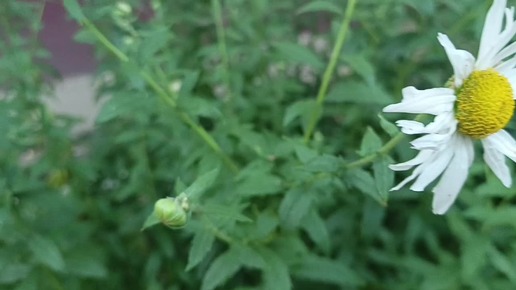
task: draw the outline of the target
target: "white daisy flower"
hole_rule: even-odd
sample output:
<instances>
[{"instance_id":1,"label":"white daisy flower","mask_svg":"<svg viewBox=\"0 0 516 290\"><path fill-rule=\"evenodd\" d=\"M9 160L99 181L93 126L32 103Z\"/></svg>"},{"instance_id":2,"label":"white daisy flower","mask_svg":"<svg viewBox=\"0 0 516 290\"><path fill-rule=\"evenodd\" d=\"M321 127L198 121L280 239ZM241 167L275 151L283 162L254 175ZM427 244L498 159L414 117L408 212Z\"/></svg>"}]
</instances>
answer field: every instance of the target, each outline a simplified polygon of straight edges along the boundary
<instances>
[{"instance_id":1,"label":"white daisy flower","mask_svg":"<svg viewBox=\"0 0 516 290\"><path fill-rule=\"evenodd\" d=\"M510 187L512 182L509 169L505 162L505 156L516 162L516 142L510 134L503 130L513 116L516 94L516 42L509 43L516 33L516 22L514 18L514 7L506 8L506 0L494 0L486 16L481 38L477 60L468 51L457 49L445 34L438 33L438 40L445 50L454 72L448 87L419 90L413 87L407 87L402 90L403 99L400 103L390 105L384 108L383 112L392 112L435 115L433 121L426 125L418 121L400 120L396 122L403 133L411 135L418 134L423 135L411 142L412 148L420 151L413 160L389 166L392 170L401 171L415 167L412 174L391 190L397 190L415 179L410 189L416 191L421 191L440 176L439 180L433 190L433 213L444 214L453 203L465 182L474 157L473 141L478 140L483 144L484 160L505 187Z\"/></svg>"}]
</instances>

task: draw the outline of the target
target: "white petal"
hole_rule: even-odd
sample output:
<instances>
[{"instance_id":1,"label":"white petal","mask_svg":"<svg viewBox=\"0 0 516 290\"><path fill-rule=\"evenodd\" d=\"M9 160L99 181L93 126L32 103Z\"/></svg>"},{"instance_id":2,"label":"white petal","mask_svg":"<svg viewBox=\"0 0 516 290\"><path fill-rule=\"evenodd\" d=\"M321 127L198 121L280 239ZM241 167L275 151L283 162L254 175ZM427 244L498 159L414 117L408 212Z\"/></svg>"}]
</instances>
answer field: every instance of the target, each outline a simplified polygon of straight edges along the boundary
<instances>
[{"instance_id":1,"label":"white petal","mask_svg":"<svg viewBox=\"0 0 516 290\"><path fill-rule=\"evenodd\" d=\"M432 207L435 214L444 214L454 202L458 194L462 188L467 178L469 169L472 163L473 157L473 144L470 140L457 134L455 136L454 155L450 163L444 172L435 188L433 190L434 194Z\"/></svg>"},{"instance_id":2,"label":"white petal","mask_svg":"<svg viewBox=\"0 0 516 290\"><path fill-rule=\"evenodd\" d=\"M479 49L478 55L478 59L485 59L486 54L492 49L496 42L497 37L502 29L502 24L503 20L504 10L506 6L506 0L494 0L492 5L487 13L483 28Z\"/></svg>"},{"instance_id":3,"label":"white petal","mask_svg":"<svg viewBox=\"0 0 516 290\"><path fill-rule=\"evenodd\" d=\"M438 133L440 134L448 132L455 129L457 122L454 117L452 112L437 115L434 119L434 121L426 125L420 122L411 120L400 120L395 123L398 125L403 133L411 135L412 134L427 134Z\"/></svg>"},{"instance_id":4,"label":"white petal","mask_svg":"<svg viewBox=\"0 0 516 290\"><path fill-rule=\"evenodd\" d=\"M421 173L410 189L414 191L423 191L427 185L436 179L440 175L441 175L448 165L453 156L454 151L453 148L447 148L442 151L434 155L432 160L422 165L424 167Z\"/></svg>"},{"instance_id":5,"label":"white petal","mask_svg":"<svg viewBox=\"0 0 516 290\"><path fill-rule=\"evenodd\" d=\"M428 114L437 115L441 114L445 112L449 112L453 110L453 105L456 98L454 95L441 95L439 96L435 96L431 98L417 99L404 100L400 103L394 104L389 105L382 110L385 112L411 113L416 114Z\"/></svg>"},{"instance_id":6,"label":"white petal","mask_svg":"<svg viewBox=\"0 0 516 290\"><path fill-rule=\"evenodd\" d=\"M422 168L421 164L420 166L416 167L410 176L406 178L401 182L397 185L390 190L393 191L398 190L409 182L416 178L421 172Z\"/></svg>"},{"instance_id":7,"label":"white petal","mask_svg":"<svg viewBox=\"0 0 516 290\"><path fill-rule=\"evenodd\" d=\"M433 154L435 152L431 150L421 150L414 158L408 161L402 163L394 164L389 166L390 169L396 171L402 171L411 169L412 167L420 164L427 161Z\"/></svg>"},{"instance_id":8,"label":"white petal","mask_svg":"<svg viewBox=\"0 0 516 290\"><path fill-rule=\"evenodd\" d=\"M497 150L495 146L489 138L485 138L482 142L484 149L484 160L489 167L490 167L493 172L500 180L505 187L510 187L512 182L508 166L505 162L505 157L502 153Z\"/></svg>"},{"instance_id":9,"label":"white petal","mask_svg":"<svg viewBox=\"0 0 516 290\"><path fill-rule=\"evenodd\" d=\"M487 141L500 152L515 162L516 162L516 142L512 136L504 130L500 130L500 131L496 133L489 136L483 140Z\"/></svg>"},{"instance_id":10,"label":"white petal","mask_svg":"<svg viewBox=\"0 0 516 290\"><path fill-rule=\"evenodd\" d=\"M464 50L457 50L453 44L445 34L438 33L438 40L443 47L453 68L454 74L454 81L455 87L459 87L462 85L464 78L465 80L474 69L475 58L468 52Z\"/></svg>"}]
</instances>

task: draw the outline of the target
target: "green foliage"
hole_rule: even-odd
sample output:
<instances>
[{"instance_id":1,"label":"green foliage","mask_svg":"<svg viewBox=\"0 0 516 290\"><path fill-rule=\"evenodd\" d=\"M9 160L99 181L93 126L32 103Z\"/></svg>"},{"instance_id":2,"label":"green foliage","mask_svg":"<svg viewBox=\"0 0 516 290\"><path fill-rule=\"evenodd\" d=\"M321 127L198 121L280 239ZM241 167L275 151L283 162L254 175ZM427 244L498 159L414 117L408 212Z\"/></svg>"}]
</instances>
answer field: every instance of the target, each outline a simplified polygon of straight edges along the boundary
<instances>
[{"instance_id":1,"label":"green foliage","mask_svg":"<svg viewBox=\"0 0 516 290\"><path fill-rule=\"evenodd\" d=\"M430 192L388 191L404 176L395 176L388 165L411 154L406 143L393 149L388 142L399 133L397 127L379 114L383 106L398 100L403 86L432 87L446 82L452 71L435 37L438 32L447 32L466 49L474 51L487 6L473 1L360 0L356 5L343 51L336 55L337 67L322 105L315 99L348 3L344 0L310 1L276 0L150 1L64 0L69 18L82 26L74 39L93 46L98 62L96 94L103 102L94 130L80 137L72 133L75 118L55 114L46 106L46 97L54 94L52 82L60 78L46 62L49 54L38 40L45 1L4 1L0 10L0 133L0 252L0 289L247 289L359 289L363 290L462 289L511 289L516 283L516 210L514 189L507 189L482 165L476 163L456 206L445 217L430 214ZM181 228L172 230L162 224L153 210L155 202L168 197L181 212ZM316 119L314 135L305 143L303 135Z\"/></svg>"}]
</instances>

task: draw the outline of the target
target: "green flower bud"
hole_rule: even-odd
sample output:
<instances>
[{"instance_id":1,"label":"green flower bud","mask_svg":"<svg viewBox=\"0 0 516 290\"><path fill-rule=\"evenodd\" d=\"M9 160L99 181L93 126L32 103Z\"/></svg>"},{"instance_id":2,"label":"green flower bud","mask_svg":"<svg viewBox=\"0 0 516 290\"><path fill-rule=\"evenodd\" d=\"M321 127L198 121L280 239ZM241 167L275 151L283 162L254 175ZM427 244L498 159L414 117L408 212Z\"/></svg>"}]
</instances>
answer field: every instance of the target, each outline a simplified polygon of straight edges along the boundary
<instances>
[{"instance_id":1,"label":"green flower bud","mask_svg":"<svg viewBox=\"0 0 516 290\"><path fill-rule=\"evenodd\" d=\"M155 214L160 221L165 225L171 228L178 228L182 227L186 224L187 220L187 209L184 205L188 204L186 197L180 197L176 198L168 197L160 199L155 203L154 210Z\"/></svg>"}]
</instances>

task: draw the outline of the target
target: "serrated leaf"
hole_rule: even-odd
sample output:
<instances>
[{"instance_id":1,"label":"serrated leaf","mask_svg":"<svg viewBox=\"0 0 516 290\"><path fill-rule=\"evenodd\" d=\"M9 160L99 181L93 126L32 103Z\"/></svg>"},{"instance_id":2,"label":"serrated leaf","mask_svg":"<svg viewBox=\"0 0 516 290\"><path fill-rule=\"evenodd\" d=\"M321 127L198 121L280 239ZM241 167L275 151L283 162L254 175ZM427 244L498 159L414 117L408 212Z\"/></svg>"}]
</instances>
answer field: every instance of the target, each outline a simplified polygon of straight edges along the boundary
<instances>
[{"instance_id":1,"label":"serrated leaf","mask_svg":"<svg viewBox=\"0 0 516 290\"><path fill-rule=\"evenodd\" d=\"M295 144L295 152L297 157L302 163L306 163L312 160L318 156L319 154L314 150L310 148L303 144Z\"/></svg>"},{"instance_id":2,"label":"serrated leaf","mask_svg":"<svg viewBox=\"0 0 516 290\"><path fill-rule=\"evenodd\" d=\"M290 290L292 287L292 285L288 268L284 261L274 252L269 249L264 247L261 247L257 249L260 254L263 258L267 265L262 269L263 273L263 290Z\"/></svg>"},{"instance_id":3,"label":"serrated leaf","mask_svg":"<svg viewBox=\"0 0 516 290\"><path fill-rule=\"evenodd\" d=\"M172 38L172 34L170 30L166 27L160 27L146 33L142 33L142 41L139 47L140 57L141 60L145 61L152 58L158 52L166 47L168 43Z\"/></svg>"},{"instance_id":4,"label":"serrated leaf","mask_svg":"<svg viewBox=\"0 0 516 290\"><path fill-rule=\"evenodd\" d=\"M387 105L392 103L392 98L387 92L377 84L371 85L361 81L343 81L334 85L326 97L326 102L346 103L350 103L366 105Z\"/></svg>"},{"instance_id":5,"label":"serrated leaf","mask_svg":"<svg viewBox=\"0 0 516 290\"><path fill-rule=\"evenodd\" d=\"M323 155L313 159L309 162L306 164L305 169L312 172L327 172L329 173L336 172L340 169L342 164L342 160L339 158L331 155L325 154Z\"/></svg>"},{"instance_id":6,"label":"serrated leaf","mask_svg":"<svg viewBox=\"0 0 516 290\"><path fill-rule=\"evenodd\" d=\"M300 278L315 281L325 282L343 286L359 286L363 284L363 280L349 267L345 265L340 261L331 260L323 257L320 257L313 255L304 258L300 265L294 268L295 269L293 275Z\"/></svg>"},{"instance_id":7,"label":"serrated leaf","mask_svg":"<svg viewBox=\"0 0 516 290\"><path fill-rule=\"evenodd\" d=\"M245 245L236 243L231 246L233 251L235 252L241 262L243 266L254 268L258 268L262 269L262 268L266 267L266 263L262 256L251 246L248 244Z\"/></svg>"},{"instance_id":8,"label":"serrated leaf","mask_svg":"<svg viewBox=\"0 0 516 290\"><path fill-rule=\"evenodd\" d=\"M321 70L325 68L325 64L317 54L308 48L296 43L288 42L280 42L275 45L278 55L280 59L291 63L298 64L303 64L308 65L317 70Z\"/></svg>"},{"instance_id":9,"label":"serrated leaf","mask_svg":"<svg viewBox=\"0 0 516 290\"><path fill-rule=\"evenodd\" d=\"M219 168L216 168L202 175L195 180L189 187L184 190L184 193L190 198L194 199L199 198L201 194L209 188L213 183L217 177L219 172Z\"/></svg>"},{"instance_id":10,"label":"serrated leaf","mask_svg":"<svg viewBox=\"0 0 516 290\"><path fill-rule=\"evenodd\" d=\"M300 8L298 9L297 14L300 14L310 12L327 12L334 13L340 15L342 14L342 9L338 6L331 2L325 1L313 1L306 4Z\"/></svg>"},{"instance_id":11,"label":"serrated leaf","mask_svg":"<svg viewBox=\"0 0 516 290\"><path fill-rule=\"evenodd\" d=\"M79 4L77 0L63 0L63 3L66 10L67 10L71 17L80 22L81 22L86 19Z\"/></svg>"},{"instance_id":12,"label":"serrated leaf","mask_svg":"<svg viewBox=\"0 0 516 290\"><path fill-rule=\"evenodd\" d=\"M152 211L148 216L145 221L141 229L141 231L145 230L146 229L159 223L160 223L160 221L158 217L156 215L154 211Z\"/></svg>"},{"instance_id":13,"label":"serrated leaf","mask_svg":"<svg viewBox=\"0 0 516 290\"><path fill-rule=\"evenodd\" d=\"M490 247L488 251L488 255L490 259L493 266L499 271L505 275L506 275L513 284L516 283L516 273L514 270L516 266L512 261L499 251L496 247L492 246L493 247Z\"/></svg>"},{"instance_id":14,"label":"serrated leaf","mask_svg":"<svg viewBox=\"0 0 516 290\"><path fill-rule=\"evenodd\" d=\"M298 227L304 217L308 214L312 204L313 199L311 195L306 192L300 189L296 188L288 191L282 200L279 209L279 214L283 224L287 229L293 229Z\"/></svg>"},{"instance_id":15,"label":"serrated leaf","mask_svg":"<svg viewBox=\"0 0 516 290\"><path fill-rule=\"evenodd\" d=\"M103 264L102 257L97 249L90 247L88 248L81 248L81 251L74 251L73 253L69 253L66 258L66 264L68 269L70 273L81 277L90 278L97 278L95 279L104 278L107 276L108 272L105 265Z\"/></svg>"},{"instance_id":16,"label":"serrated leaf","mask_svg":"<svg viewBox=\"0 0 516 290\"><path fill-rule=\"evenodd\" d=\"M328 231L324 221L323 220L315 209L312 209L308 214L303 220L301 224L302 228L306 231L312 240L318 245L320 249L326 253L328 253L330 248L330 240Z\"/></svg>"},{"instance_id":17,"label":"serrated leaf","mask_svg":"<svg viewBox=\"0 0 516 290\"><path fill-rule=\"evenodd\" d=\"M467 239L462 242L460 259L461 261L461 274L463 279L470 280L476 278L476 277L484 266L485 266L487 258L486 252L489 245L489 241L481 237L477 237L473 239Z\"/></svg>"},{"instance_id":18,"label":"serrated leaf","mask_svg":"<svg viewBox=\"0 0 516 290\"><path fill-rule=\"evenodd\" d=\"M281 193L280 192L282 188L281 185L282 180L278 177L270 173L262 171L267 169L260 168L256 168L256 171L250 168L238 177L238 184L235 189L235 192L245 196L250 196L265 195Z\"/></svg>"},{"instance_id":19,"label":"serrated leaf","mask_svg":"<svg viewBox=\"0 0 516 290\"><path fill-rule=\"evenodd\" d=\"M365 80L366 84L370 86L374 86L376 82L374 66L365 57L363 54L356 54L352 55L344 55L344 61L356 72Z\"/></svg>"},{"instance_id":20,"label":"serrated leaf","mask_svg":"<svg viewBox=\"0 0 516 290\"><path fill-rule=\"evenodd\" d=\"M210 232L206 230L199 230L194 236L190 249L188 259L188 263L186 267L186 271L188 271L194 267L203 260L206 255L211 249L212 245L214 241L214 235Z\"/></svg>"},{"instance_id":21,"label":"serrated leaf","mask_svg":"<svg viewBox=\"0 0 516 290\"><path fill-rule=\"evenodd\" d=\"M242 211L241 205L227 205L215 204L211 203L202 206L202 213L206 215L211 218L223 218L229 220L244 222L252 222L252 219L249 218L241 213Z\"/></svg>"},{"instance_id":22,"label":"serrated leaf","mask_svg":"<svg viewBox=\"0 0 516 290\"><path fill-rule=\"evenodd\" d=\"M399 134L400 132L397 126L391 122L385 119L382 114L378 114L378 116L380 120L380 125L384 131L392 137L393 137Z\"/></svg>"},{"instance_id":23,"label":"serrated leaf","mask_svg":"<svg viewBox=\"0 0 516 290\"><path fill-rule=\"evenodd\" d=\"M386 202L378 192L376 187L374 178L368 172L361 169L357 169L350 172L348 179L353 186L358 189L363 193L367 194L375 200L379 202L381 206L386 206Z\"/></svg>"},{"instance_id":24,"label":"serrated leaf","mask_svg":"<svg viewBox=\"0 0 516 290\"><path fill-rule=\"evenodd\" d=\"M363 137L361 144L360 149L358 153L361 156L365 156L370 154L375 153L382 147L382 141L381 139L371 127L367 127L366 132Z\"/></svg>"},{"instance_id":25,"label":"serrated leaf","mask_svg":"<svg viewBox=\"0 0 516 290\"><path fill-rule=\"evenodd\" d=\"M388 167L392 160L387 156L381 155L373 164L373 171L375 180L375 184L381 199L387 201L388 199L388 194L394 183L394 172Z\"/></svg>"},{"instance_id":26,"label":"serrated leaf","mask_svg":"<svg viewBox=\"0 0 516 290\"><path fill-rule=\"evenodd\" d=\"M122 116L127 117L134 117L136 112L142 112L154 110L154 108L156 105L156 98L153 98L147 95L131 94L126 95L113 95L103 106L96 119L96 122L100 124L114 119Z\"/></svg>"},{"instance_id":27,"label":"serrated leaf","mask_svg":"<svg viewBox=\"0 0 516 290\"><path fill-rule=\"evenodd\" d=\"M229 278L233 275L240 269L241 265L238 256L231 248L224 253L220 255L212 262L205 275L202 282L201 290L212 290L221 285Z\"/></svg>"},{"instance_id":28,"label":"serrated leaf","mask_svg":"<svg viewBox=\"0 0 516 290\"><path fill-rule=\"evenodd\" d=\"M303 129L306 130L307 126L312 114L317 118L319 118L322 112L321 106L317 104L315 100L311 99L307 100L301 100L294 103L288 106L285 113L283 120L283 126L288 126L294 119L301 118ZM311 112L314 111L314 113Z\"/></svg>"},{"instance_id":29,"label":"serrated leaf","mask_svg":"<svg viewBox=\"0 0 516 290\"><path fill-rule=\"evenodd\" d=\"M16 262L11 262L13 263L3 263L5 264L0 267L0 284L8 284L25 279L30 272L31 268L29 265L14 263Z\"/></svg>"},{"instance_id":30,"label":"serrated leaf","mask_svg":"<svg viewBox=\"0 0 516 290\"><path fill-rule=\"evenodd\" d=\"M36 260L45 265L56 271L65 271L65 263L61 253L57 245L52 240L45 238L41 236L34 236L29 241L28 245L34 256Z\"/></svg>"}]
</instances>

